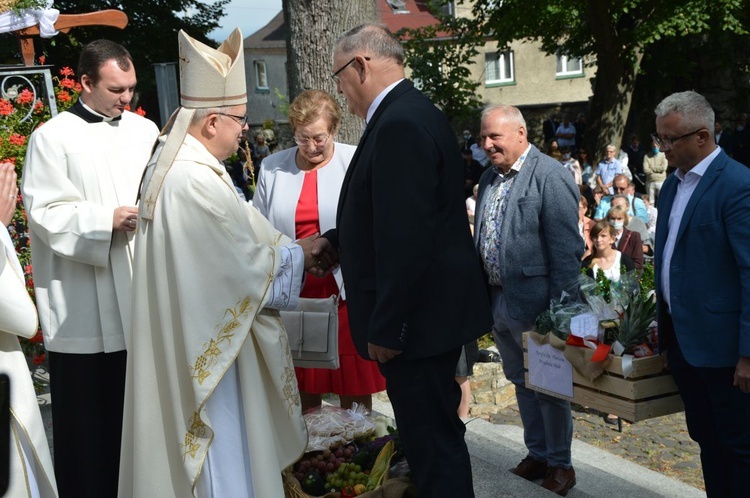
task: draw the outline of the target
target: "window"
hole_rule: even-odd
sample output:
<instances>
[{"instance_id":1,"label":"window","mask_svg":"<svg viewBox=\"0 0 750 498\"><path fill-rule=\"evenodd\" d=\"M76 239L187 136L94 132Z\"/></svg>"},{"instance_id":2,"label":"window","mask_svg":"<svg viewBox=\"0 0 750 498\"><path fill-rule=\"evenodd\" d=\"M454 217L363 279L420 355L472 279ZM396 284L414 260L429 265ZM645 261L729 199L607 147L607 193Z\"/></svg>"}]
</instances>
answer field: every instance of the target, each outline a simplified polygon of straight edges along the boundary
<instances>
[{"instance_id":1,"label":"window","mask_svg":"<svg viewBox=\"0 0 750 498\"><path fill-rule=\"evenodd\" d=\"M265 61L255 61L254 64L255 68L256 82L256 89L261 90L268 90L269 88L268 84L267 67Z\"/></svg>"},{"instance_id":2,"label":"window","mask_svg":"<svg viewBox=\"0 0 750 498\"><path fill-rule=\"evenodd\" d=\"M409 13L408 9L406 9L405 0L386 0L388 5L389 5L394 13Z\"/></svg>"},{"instance_id":3,"label":"window","mask_svg":"<svg viewBox=\"0 0 750 498\"><path fill-rule=\"evenodd\" d=\"M514 81L513 64L513 51L506 52L493 52L485 54L485 68L486 84L494 84L511 83Z\"/></svg>"},{"instance_id":4,"label":"window","mask_svg":"<svg viewBox=\"0 0 750 498\"><path fill-rule=\"evenodd\" d=\"M583 66L582 59L577 57L572 57L565 55L558 55L557 58L556 77L560 77L579 76L583 75Z\"/></svg>"}]
</instances>

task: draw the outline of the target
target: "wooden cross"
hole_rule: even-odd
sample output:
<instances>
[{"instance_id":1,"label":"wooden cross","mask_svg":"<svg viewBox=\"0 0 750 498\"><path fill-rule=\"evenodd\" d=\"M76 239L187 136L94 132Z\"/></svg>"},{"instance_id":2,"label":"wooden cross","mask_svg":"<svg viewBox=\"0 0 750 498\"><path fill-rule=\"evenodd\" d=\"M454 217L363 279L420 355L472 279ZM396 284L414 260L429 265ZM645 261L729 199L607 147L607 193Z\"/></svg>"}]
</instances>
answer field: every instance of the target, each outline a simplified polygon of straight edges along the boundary
<instances>
[{"instance_id":1,"label":"wooden cross","mask_svg":"<svg viewBox=\"0 0 750 498\"><path fill-rule=\"evenodd\" d=\"M68 33L72 27L98 25L115 27L121 29L125 28L128 22L127 16L124 12L114 9L105 10L80 14L60 14L54 25L55 29L63 33ZM32 26L17 31L22 59L25 66L33 66L35 57L33 39L32 37L40 33L38 26Z\"/></svg>"}]
</instances>

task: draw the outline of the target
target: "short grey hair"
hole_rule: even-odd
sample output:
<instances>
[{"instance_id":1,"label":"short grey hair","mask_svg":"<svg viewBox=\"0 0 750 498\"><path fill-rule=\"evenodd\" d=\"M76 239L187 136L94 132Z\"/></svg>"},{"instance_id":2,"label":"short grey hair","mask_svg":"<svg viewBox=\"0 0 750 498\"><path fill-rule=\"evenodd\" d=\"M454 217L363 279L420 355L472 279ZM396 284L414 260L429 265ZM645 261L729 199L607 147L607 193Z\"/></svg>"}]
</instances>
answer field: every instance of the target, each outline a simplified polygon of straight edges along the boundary
<instances>
[{"instance_id":1,"label":"short grey hair","mask_svg":"<svg viewBox=\"0 0 750 498\"><path fill-rule=\"evenodd\" d=\"M625 205L630 208L630 202L628 196L624 194L617 194L615 195L614 195L610 203L610 205L614 204L614 200L617 199L622 199L625 201Z\"/></svg>"},{"instance_id":2,"label":"short grey hair","mask_svg":"<svg viewBox=\"0 0 750 498\"><path fill-rule=\"evenodd\" d=\"M526 122L520 110L514 106L499 104L493 104L485 107L481 115L481 121L496 111L500 111L501 117L501 122L505 122L516 123L526 128Z\"/></svg>"},{"instance_id":3,"label":"short grey hair","mask_svg":"<svg viewBox=\"0 0 750 498\"><path fill-rule=\"evenodd\" d=\"M352 54L356 52L380 58L395 60L400 65L404 66L404 50L400 42L386 25L378 23L364 23L345 32L338 37L334 46L336 51L345 54Z\"/></svg>"},{"instance_id":4,"label":"short grey hair","mask_svg":"<svg viewBox=\"0 0 750 498\"><path fill-rule=\"evenodd\" d=\"M656 118L662 118L671 114L679 114L682 118L682 123L686 128L695 129L706 128L712 132L715 118L715 114L713 109L705 97L694 91L686 91L672 94L661 101L655 109Z\"/></svg>"},{"instance_id":5,"label":"short grey hair","mask_svg":"<svg viewBox=\"0 0 750 498\"><path fill-rule=\"evenodd\" d=\"M192 125L198 122L211 114L223 114L224 110L229 109L234 106L226 106L222 107L202 108L196 109L192 117L190 124Z\"/></svg>"}]
</instances>

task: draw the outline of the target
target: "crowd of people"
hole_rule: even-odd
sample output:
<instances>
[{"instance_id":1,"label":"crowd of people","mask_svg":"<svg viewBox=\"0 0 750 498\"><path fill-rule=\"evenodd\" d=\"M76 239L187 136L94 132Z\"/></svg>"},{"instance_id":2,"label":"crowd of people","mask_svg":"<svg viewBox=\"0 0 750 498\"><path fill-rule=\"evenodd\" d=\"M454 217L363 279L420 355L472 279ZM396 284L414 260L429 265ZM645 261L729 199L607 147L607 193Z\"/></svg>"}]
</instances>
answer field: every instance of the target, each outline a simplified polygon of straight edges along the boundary
<instances>
[{"instance_id":1,"label":"crowd of people","mask_svg":"<svg viewBox=\"0 0 750 498\"><path fill-rule=\"evenodd\" d=\"M466 132L460 145L447 118L405 77L403 46L383 25L366 23L341 34L332 50L332 75L351 112L367 124L356 148L336 141L343 112L333 97L319 90L304 91L289 107L296 147L270 154L259 140L253 150L262 152L254 197L249 203L223 162L237 151L249 129L242 34L235 30L217 50L179 32L181 104L161 136L151 122L125 110L137 82L131 56L122 46L103 40L84 46L78 67L83 91L77 104L32 134L21 186L31 232L38 315L49 355L55 449L54 472L38 410L30 409L31 382L22 382L14 399L13 485L42 497L283 497L282 471L304 453L308 437L302 411L319 407L323 393L338 393L342 406L371 405L371 394L386 389L392 404L404 452L420 497L474 497L471 464L465 440L466 386L478 337L492 331L506 376L515 386L528 454L511 472L564 497L577 482L571 450L573 429L570 402L525 387L522 333L532 329L537 316L565 292L575 296L582 266L614 280L654 259L660 340L685 404L689 433L700 445L707 494L711 497L745 497L744 475L750 468L750 266L750 172L718 146L712 108L695 91L670 95L657 106L653 149L625 168L614 145L596 166L578 140L585 120L544 123L545 138L556 145L543 152L529 141L526 119L517 107L492 104L482 111L479 136ZM295 369L279 310L294 309L301 298L339 296L339 370ZM0 221L9 225L17 190L12 166L0 166ZM2 239L7 257L0 271L23 276L9 240ZM645 197L638 197L634 181L643 172ZM2 350L17 359L21 351L5 342Z\"/></svg>"}]
</instances>

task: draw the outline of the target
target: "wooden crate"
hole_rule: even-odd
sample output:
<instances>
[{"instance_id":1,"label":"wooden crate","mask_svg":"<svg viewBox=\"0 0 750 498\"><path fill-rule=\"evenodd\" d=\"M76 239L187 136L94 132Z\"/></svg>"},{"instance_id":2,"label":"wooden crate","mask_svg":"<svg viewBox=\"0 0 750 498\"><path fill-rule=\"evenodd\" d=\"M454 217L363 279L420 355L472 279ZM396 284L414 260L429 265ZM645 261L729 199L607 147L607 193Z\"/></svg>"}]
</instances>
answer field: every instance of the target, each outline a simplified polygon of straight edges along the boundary
<instances>
[{"instance_id":1,"label":"wooden crate","mask_svg":"<svg viewBox=\"0 0 750 498\"><path fill-rule=\"evenodd\" d=\"M633 359L633 370L628 378L623 378L622 358L618 356L611 356L603 374L592 382L573 369L573 395L572 402L618 416L630 422L635 422L683 411L684 407L672 376L666 370L666 355L656 355L649 357ZM538 388L529 384L527 343L529 334L525 333L523 338L524 342L524 365L526 369L526 386L530 389L540 391L558 397L562 396ZM590 359L594 351L587 348L585 359Z\"/></svg>"}]
</instances>

